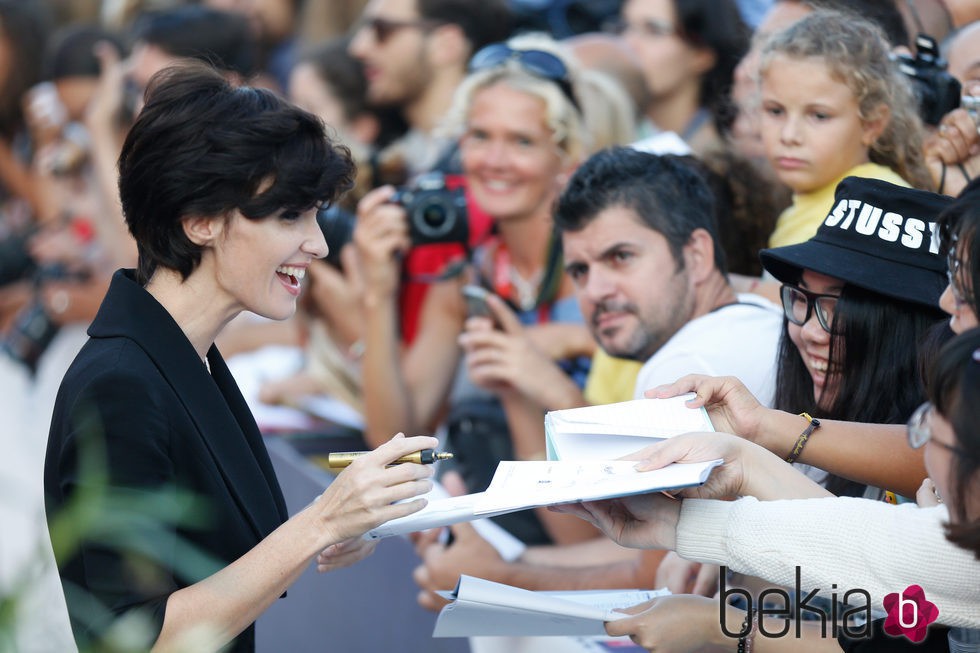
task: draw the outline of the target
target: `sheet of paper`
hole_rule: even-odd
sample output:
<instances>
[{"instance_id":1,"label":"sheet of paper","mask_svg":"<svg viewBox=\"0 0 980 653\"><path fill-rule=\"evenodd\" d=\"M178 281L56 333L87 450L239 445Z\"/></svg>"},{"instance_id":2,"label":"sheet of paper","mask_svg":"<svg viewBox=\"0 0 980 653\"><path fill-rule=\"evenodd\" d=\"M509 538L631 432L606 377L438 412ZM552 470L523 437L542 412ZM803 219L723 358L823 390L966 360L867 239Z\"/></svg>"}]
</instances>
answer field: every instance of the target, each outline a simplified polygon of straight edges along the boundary
<instances>
[{"instance_id":1,"label":"sheet of paper","mask_svg":"<svg viewBox=\"0 0 980 653\"><path fill-rule=\"evenodd\" d=\"M706 480L711 470L724 462L720 459L702 463L676 463L657 470L642 472L635 471L635 461L503 461L498 464L497 470L487 490L476 498L473 509L476 514L491 513L515 509L639 494L699 485Z\"/></svg>"},{"instance_id":2,"label":"sheet of paper","mask_svg":"<svg viewBox=\"0 0 980 653\"><path fill-rule=\"evenodd\" d=\"M549 458L565 460L612 460L632 453L658 440L693 431L714 431L713 427L704 408L690 409L685 403L693 394L665 399L644 399L548 412L545 417L546 442Z\"/></svg>"},{"instance_id":3,"label":"sheet of paper","mask_svg":"<svg viewBox=\"0 0 980 653\"><path fill-rule=\"evenodd\" d=\"M472 525L481 536L494 547L504 560L513 561L520 557L526 548L525 544L485 516L474 514L474 505L482 493L451 497L441 484L434 482L432 490L424 496L430 503L420 511L411 515L390 521L366 533L364 539L377 539L416 532L466 521L472 521Z\"/></svg>"},{"instance_id":4,"label":"sheet of paper","mask_svg":"<svg viewBox=\"0 0 980 653\"><path fill-rule=\"evenodd\" d=\"M625 617L615 609L632 606L668 592L665 591L613 590L573 592L537 592L463 575L454 591L443 595L453 601L440 611L433 637L484 636L520 636L605 635L604 622Z\"/></svg>"}]
</instances>

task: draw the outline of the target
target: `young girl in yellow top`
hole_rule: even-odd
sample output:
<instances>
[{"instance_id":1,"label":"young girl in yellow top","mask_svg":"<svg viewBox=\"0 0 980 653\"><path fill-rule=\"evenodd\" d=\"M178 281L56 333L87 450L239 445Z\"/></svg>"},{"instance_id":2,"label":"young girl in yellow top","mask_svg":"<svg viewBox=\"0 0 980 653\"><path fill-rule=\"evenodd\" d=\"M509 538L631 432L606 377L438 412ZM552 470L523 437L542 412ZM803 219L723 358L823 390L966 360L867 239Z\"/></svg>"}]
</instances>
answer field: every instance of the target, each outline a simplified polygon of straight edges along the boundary
<instances>
[{"instance_id":1,"label":"young girl in yellow top","mask_svg":"<svg viewBox=\"0 0 980 653\"><path fill-rule=\"evenodd\" d=\"M917 114L917 104L908 82L889 57L888 43L877 27L858 16L819 10L770 37L763 50L761 64L762 137L767 157L779 179L794 191L793 204L781 214L768 244L773 248L805 241L813 235L830 210L837 183L847 176L871 177L906 186L932 188L921 156L923 126Z\"/></svg>"}]
</instances>

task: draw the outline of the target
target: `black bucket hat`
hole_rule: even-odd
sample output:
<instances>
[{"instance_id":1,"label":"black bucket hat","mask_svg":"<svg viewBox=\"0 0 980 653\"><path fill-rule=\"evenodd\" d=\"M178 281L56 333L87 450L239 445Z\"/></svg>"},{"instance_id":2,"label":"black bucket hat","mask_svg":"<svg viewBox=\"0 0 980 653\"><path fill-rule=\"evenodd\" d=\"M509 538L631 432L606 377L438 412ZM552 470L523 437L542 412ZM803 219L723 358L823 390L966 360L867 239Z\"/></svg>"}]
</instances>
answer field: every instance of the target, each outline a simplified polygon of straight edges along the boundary
<instances>
[{"instance_id":1,"label":"black bucket hat","mask_svg":"<svg viewBox=\"0 0 980 653\"><path fill-rule=\"evenodd\" d=\"M805 269L836 278L853 285L893 298L937 308L939 299L946 286L946 258L940 250L937 217L952 201L951 197L903 187L879 180L851 176L841 181L835 191L834 205L815 235L804 243L762 250L760 256L763 267L778 280L785 283L797 283Z\"/></svg>"}]
</instances>

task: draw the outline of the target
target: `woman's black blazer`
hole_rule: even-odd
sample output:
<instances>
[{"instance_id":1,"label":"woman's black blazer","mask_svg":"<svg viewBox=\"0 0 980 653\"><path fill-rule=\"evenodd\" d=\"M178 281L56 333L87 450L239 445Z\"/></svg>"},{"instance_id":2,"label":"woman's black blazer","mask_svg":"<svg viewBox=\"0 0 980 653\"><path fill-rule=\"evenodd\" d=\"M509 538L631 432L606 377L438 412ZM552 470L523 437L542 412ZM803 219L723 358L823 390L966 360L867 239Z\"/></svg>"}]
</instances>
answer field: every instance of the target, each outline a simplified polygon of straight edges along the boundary
<instances>
[{"instance_id":1,"label":"woman's black blazer","mask_svg":"<svg viewBox=\"0 0 980 653\"><path fill-rule=\"evenodd\" d=\"M288 518L283 496L260 434L243 397L216 347L208 355L212 375L168 312L135 281L131 270L115 273L105 299L88 332L90 338L67 371L58 394L49 436L44 473L47 519L52 527L62 515L74 512L76 499L89 509L67 530L82 537L80 544L62 549L57 539L54 543L76 639L85 638L104 627L107 619L135 608L145 609L160 630L168 595L209 575L247 552ZM241 635L232 650L254 649L254 626Z\"/></svg>"}]
</instances>

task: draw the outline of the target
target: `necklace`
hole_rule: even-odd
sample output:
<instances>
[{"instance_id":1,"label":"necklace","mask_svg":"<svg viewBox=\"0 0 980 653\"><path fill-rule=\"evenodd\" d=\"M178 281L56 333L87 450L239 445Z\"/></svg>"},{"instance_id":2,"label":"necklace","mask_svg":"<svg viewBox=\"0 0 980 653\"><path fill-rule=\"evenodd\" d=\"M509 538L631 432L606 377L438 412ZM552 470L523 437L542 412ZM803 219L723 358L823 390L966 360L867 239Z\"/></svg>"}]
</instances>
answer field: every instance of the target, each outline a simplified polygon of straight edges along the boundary
<instances>
[{"instance_id":1,"label":"necklace","mask_svg":"<svg viewBox=\"0 0 980 653\"><path fill-rule=\"evenodd\" d=\"M515 299L518 306L524 311L528 311L534 308L537 302L540 282L543 275L543 270L539 270L528 279L521 276L514 266L509 266L508 271L508 275L516 295Z\"/></svg>"},{"instance_id":2,"label":"necklace","mask_svg":"<svg viewBox=\"0 0 980 653\"><path fill-rule=\"evenodd\" d=\"M211 370L209 362L206 356L204 356L202 360L204 364L209 375L211 375Z\"/></svg>"}]
</instances>

